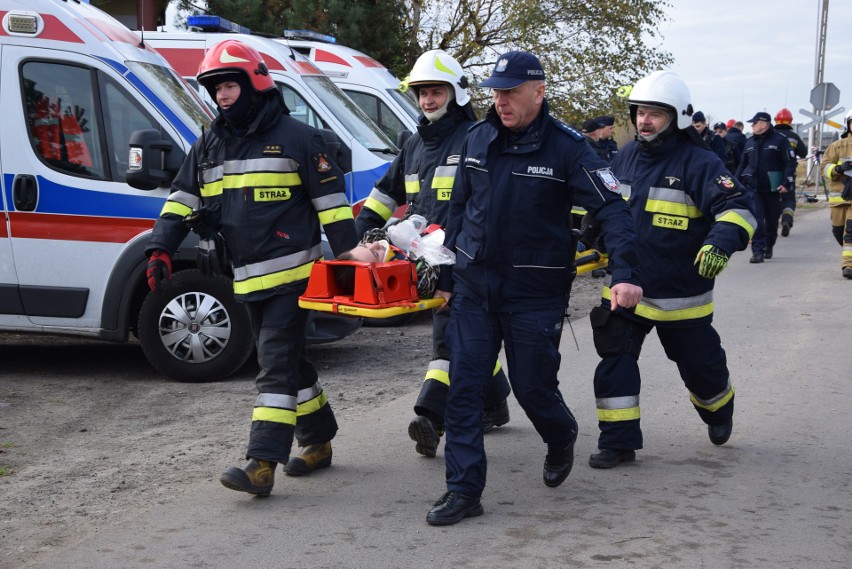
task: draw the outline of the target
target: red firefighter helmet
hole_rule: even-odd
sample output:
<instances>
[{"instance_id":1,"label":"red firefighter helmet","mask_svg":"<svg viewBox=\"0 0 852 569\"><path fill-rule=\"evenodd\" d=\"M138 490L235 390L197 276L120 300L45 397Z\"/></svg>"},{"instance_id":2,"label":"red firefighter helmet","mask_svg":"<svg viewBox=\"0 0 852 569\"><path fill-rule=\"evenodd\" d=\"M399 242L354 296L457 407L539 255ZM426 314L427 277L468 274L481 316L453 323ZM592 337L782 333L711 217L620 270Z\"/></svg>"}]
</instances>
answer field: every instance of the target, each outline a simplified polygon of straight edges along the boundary
<instances>
[{"instance_id":1,"label":"red firefighter helmet","mask_svg":"<svg viewBox=\"0 0 852 569\"><path fill-rule=\"evenodd\" d=\"M726 128L729 129L734 126L735 123L735 119L729 119L726 124Z\"/></svg>"},{"instance_id":2,"label":"red firefighter helmet","mask_svg":"<svg viewBox=\"0 0 852 569\"><path fill-rule=\"evenodd\" d=\"M259 52L247 45L237 40L226 40L217 44L207 51L199 67L196 80L209 90L214 89L217 76L240 71L247 75L255 91L264 92L275 88L274 80L269 74L268 68Z\"/></svg>"},{"instance_id":3,"label":"red firefighter helmet","mask_svg":"<svg viewBox=\"0 0 852 569\"><path fill-rule=\"evenodd\" d=\"M776 113L774 120L776 124L792 124L792 114L790 110L786 108L783 108Z\"/></svg>"}]
</instances>

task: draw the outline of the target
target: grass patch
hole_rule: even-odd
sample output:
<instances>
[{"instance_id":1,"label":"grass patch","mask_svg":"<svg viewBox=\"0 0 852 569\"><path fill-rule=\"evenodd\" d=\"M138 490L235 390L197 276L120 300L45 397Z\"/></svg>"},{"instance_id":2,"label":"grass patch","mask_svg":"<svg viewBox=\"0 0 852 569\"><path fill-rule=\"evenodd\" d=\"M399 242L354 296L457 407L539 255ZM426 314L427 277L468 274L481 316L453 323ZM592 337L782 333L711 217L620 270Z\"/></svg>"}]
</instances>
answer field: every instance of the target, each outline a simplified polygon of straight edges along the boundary
<instances>
[{"instance_id":1,"label":"grass patch","mask_svg":"<svg viewBox=\"0 0 852 569\"><path fill-rule=\"evenodd\" d=\"M5 449L10 449L15 447L14 443L10 442L4 442L0 443L0 448Z\"/></svg>"},{"instance_id":2,"label":"grass patch","mask_svg":"<svg viewBox=\"0 0 852 569\"><path fill-rule=\"evenodd\" d=\"M8 475L12 473L12 470L8 467L4 466L0 466L0 477L2 477Z\"/></svg>"}]
</instances>

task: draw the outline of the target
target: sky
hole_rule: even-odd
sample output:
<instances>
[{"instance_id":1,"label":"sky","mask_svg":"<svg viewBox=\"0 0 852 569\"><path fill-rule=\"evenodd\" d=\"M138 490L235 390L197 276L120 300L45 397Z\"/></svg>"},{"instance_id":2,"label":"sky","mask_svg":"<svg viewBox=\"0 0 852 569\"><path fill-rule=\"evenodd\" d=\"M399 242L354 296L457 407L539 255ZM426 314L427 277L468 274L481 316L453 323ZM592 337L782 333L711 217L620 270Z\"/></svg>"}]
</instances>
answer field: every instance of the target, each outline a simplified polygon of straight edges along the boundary
<instances>
[{"instance_id":1,"label":"sky","mask_svg":"<svg viewBox=\"0 0 852 569\"><path fill-rule=\"evenodd\" d=\"M823 0L668 0L670 7L664 8L670 20L659 25L658 46L671 53L675 60L670 69L678 74L690 88L694 109L703 111L711 123L731 119L749 120L757 111L766 111L773 117L783 106L792 111L794 124L811 121L798 110L813 111L809 96L814 86L817 39L817 21ZM840 90L840 99L835 108L852 109L852 0L830 0L829 5L823 82L832 82ZM832 118L841 124L845 112Z\"/></svg>"}]
</instances>

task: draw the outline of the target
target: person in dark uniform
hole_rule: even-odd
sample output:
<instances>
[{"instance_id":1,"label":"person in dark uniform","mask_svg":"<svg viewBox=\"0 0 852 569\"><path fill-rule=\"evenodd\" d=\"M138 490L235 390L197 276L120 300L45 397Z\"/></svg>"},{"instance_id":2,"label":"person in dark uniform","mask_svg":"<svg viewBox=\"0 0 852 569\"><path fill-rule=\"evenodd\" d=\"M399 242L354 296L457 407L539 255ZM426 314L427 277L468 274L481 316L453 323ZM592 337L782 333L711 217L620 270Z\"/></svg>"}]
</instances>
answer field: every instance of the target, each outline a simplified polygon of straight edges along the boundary
<instances>
[{"instance_id":1,"label":"person in dark uniform","mask_svg":"<svg viewBox=\"0 0 852 569\"><path fill-rule=\"evenodd\" d=\"M590 119L583 122L581 131L585 136L587 142L592 148L596 155L609 164L609 154L607 149L599 140L601 126L595 119Z\"/></svg>"},{"instance_id":2,"label":"person in dark uniform","mask_svg":"<svg viewBox=\"0 0 852 569\"><path fill-rule=\"evenodd\" d=\"M322 257L320 225L324 227L332 251L339 256L358 244L351 207L346 199L343 173L330 158L321 132L290 117L289 112L259 52L237 40L225 40L207 51L199 69L198 80L216 102L220 112L208 132L196 141L173 182L172 190L154 227L147 248L149 286L156 292L171 273L171 256L188 232L186 221L193 213L195 229L206 242L214 232L221 234L230 257L235 297L247 307L260 369L256 379L258 394L254 406L245 466L226 468L219 481L231 489L265 497L271 493L277 464L282 463L287 474L303 475L332 464L331 441L339 428L316 371L304 352L307 312L298 306L298 297L304 293L313 263ZM294 436L301 448L299 456L290 456ZM192 212L205 212L200 219Z\"/></svg>"},{"instance_id":3,"label":"person in dark uniform","mask_svg":"<svg viewBox=\"0 0 852 569\"><path fill-rule=\"evenodd\" d=\"M696 130L709 148L718 155L724 163L726 156L724 143L720 136L716 134L713 130L709 129L707 123L706 118L703 112L699 111L693 114L692 119L692 125Z\"/></svg>"},{"instance_id":4,"label":"person in dark uniform","mask_svg":"<svg viewBox=\"0 0 852 569\"><path fill-rule=\"evenodd\" d=\"M551 117L545 95L545 73L536 55L514 50L499 56L491 76L479 86L493 89L493 103L485 118L469 130L453 189L445 245L456 253L456 264L440 274L437 295L449 300L452 313L445 337L450 350L450 374L452 378L445 417L447 491L426 515L430 525L448 525L484 513L480 498L486 481L486 461L481 420L483 386L491 381L494 362L503 344L514 394L547 447L542 476L545 486L554 487L561 485L572 470L578 425L559 391L557 376L560 362L559 346L565 309L575 271L572 261L576 245L571 229L570 213L575 200L593 214L605 231L613 282L613 307L633 308L641 299L634 232L628 208L605 161L595 155L581 133Z\"/></svg>"},{"instance_id":5,"label":"person in dark uniform","mask_svg":"<svg viewBox=\"0 0 852 569\"><path fill-rule=\"evenodd\" d=\"M797 159L803 159L807 156L808 150L807 145L795 131L792 125L792 114L789 109L783 108L775 114L775 130L787 137ZM795 191L796 183L796 171L794 170L792 183L789 191L782 194L781 234L784 238L788 236L793 226L797 199Z\"/></svg>"},{"instance_id":6,"label":"person in dark uniform","mask_svg":"<svg viewBox=\"0 0 852 569\"><path fill-rule=\"evenodd\" d=\"M637 130L637 140L626 145L613 163L613 171L622 184L631 186L630 207L636 229L644 295L634 310L613 310L610 288L605 287L601 306L594 308L590 316L596 350L601 358L593 377L599 427L598 452L590 456L589 463L593 468L609 468L635 461L637 449L643 448L639 400L641 382L638 361L645 337L654 327L669 359L675 362L698 415L707 426L711 443L722 446L731 436L734 396L720 339L712 325L714 279L726 266L731 253L745 249L757 223L750 209L752 200L746 189L733 178L717 155L707 149L697 131L690 126L691 98L688 88L678 76L669 71L657 71L638 81L628 96L631 119Z\"/></svg>"},{"instance_id":7,"label":"person in dark uniform","mask_svg":"<svg viewBox=\"0 0 852 569\"><path fill-rule=\"evenodd\" d=\"M599 144L607 151L607 161L611 163L612 161L618 153L618 146L613 136L615 121L614 117L609 115L603 115L594 119L601 126L599 136Z\"/></svg>"},{"instance_id":8,"label":"person in dark uniform","mask_svg":"<svg viewBox=\"0 0 852 569\"><path fill-rule=\"evenodd\" d=\"M431 50L419 57L405 83L417 93L422 115L416 132L408 139L384 176L379 180L356 218L356 230L360 236L384 226L399 206L409 204L407 213L424 216L429 224L446 225L452 189L462 147L468 130L476 120L469 94L467 79L460 64L443 50ZM444 431L444 415L450 382L449 367L449 354L444 338L450 312L445 308L433 310L433 357L429 364L414 410L416 417L409 423L408 434L415 442L415 452L428 457L435 457L440 439ZM484 395L483 427L486 433L510 421L507 398L512 389L499 362L495 363L493 381L486 386Z\"/></svg>"}]
</instances>

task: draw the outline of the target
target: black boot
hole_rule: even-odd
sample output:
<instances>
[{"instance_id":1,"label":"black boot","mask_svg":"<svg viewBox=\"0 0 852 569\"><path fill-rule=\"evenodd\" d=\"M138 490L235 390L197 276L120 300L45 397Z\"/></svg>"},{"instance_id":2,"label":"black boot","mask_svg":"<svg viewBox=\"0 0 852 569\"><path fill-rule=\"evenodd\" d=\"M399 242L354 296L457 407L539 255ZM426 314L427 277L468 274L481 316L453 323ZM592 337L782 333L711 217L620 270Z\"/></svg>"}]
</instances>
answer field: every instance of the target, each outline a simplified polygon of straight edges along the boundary
<instances>
[{"instance_id":1,"label":"black boot","mask_svg":"<svg viewBox=\"0 0 852 569\"><path fill-rule=\"evenodd\" d=\"M723 445L728 441L732 433L732 420L730 420L726 423L721 425L708 425L708 434L711 442L715 445Z\"/></svg>"},{"instance_id":2,"label":"black boot","mask_svg":"<svg viewBox=\"0 0 852 569\"><path fill-rule=\"evenodd\" d=\"M450 525L455 524L465 518L480 516L485 512L479 499L456 492L451 491L444 494L433 506L427 515L427 523L431 525Z\"/></svg>"},{"instance_id":3,"label":"black boot","mask_svg":"<svg viewBox=\"0 0 852 569\"><path fill-rule=\"evenodd\" d=\"M635 462L635 450L631 449L608 449L604 448L599 450L599 452L590 456L589 465L594 468L607 469L615 467L621 463Z\"/></svg>"},{"instance_id":4,"label":"black boot","mask_svg":"<svg viewBox=\"0 0 852 569\"><path fill-rule=\"evenodd\" d=\"M258 460L251 458L244 467L228 467L220 477L220 482L227 488L261 496L269 496L274 485L274 473L277 463L263 460Z\"/></svg>"},{"instance_id":5,"label":"black boot","mask_svg":"<svg viewBox=\"0 0 852 569\"><path fill-rule=\"evenodd\" d=\"M408 432L410 438L416 442L415 451L424 456L432 458L436 456L437 448L439 444L443 429L435 426L433 422L428 417L422 416L417 416L409 423Z\"/></svg>"},{"instance_id":6,"label":"black boot","mask_svg":"<svg viewBox=\"0 0 852 569\"><path fill-rule=\"evenodd\" d=\"M543 473L543 480L545 485L549 487L556 487L562 484L571 472L573 466L575 438L568 446L559 449L555 449L550 445L548 445L548 452L545 459Z\"/></svg>"},{"instance_id":7,"label":"black boot","mask_svg":"<svg viewBox=\"0 0 852 569\"><path fill-rule=\"evenodd\" d=\"M507 424L510 420L509 408L506 398L496 405L485 409L484 408L482 420L483 430L485 434L497 427Z\"/></svg>"}]
</instances>

